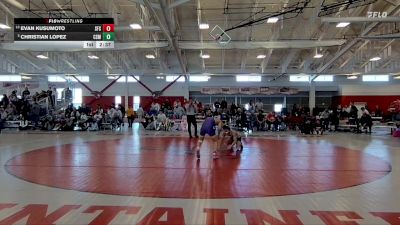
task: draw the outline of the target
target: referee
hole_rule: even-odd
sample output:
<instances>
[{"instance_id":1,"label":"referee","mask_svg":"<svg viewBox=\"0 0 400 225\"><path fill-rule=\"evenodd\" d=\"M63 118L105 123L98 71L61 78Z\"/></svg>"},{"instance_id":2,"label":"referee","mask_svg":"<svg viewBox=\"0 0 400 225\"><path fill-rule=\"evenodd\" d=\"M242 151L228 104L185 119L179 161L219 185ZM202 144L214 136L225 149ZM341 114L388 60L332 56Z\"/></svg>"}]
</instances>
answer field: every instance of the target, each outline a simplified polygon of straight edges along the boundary
<instances>
[{"instance_id":1,"label":"referee","mask_svg":"<svg viewBox=\"0 0 400 225\"><path fill-rule=\"evenodd\" d=\"M197 123L196 119L197 107L193 102L193 99L191 98L189 98L189 102L185 105L186 113L187 116L188 130L190 138L192 138L191 125L192 124L194 125L195 135L196 138L198 138L197 131Z\"/></svg>"}]
</instances>

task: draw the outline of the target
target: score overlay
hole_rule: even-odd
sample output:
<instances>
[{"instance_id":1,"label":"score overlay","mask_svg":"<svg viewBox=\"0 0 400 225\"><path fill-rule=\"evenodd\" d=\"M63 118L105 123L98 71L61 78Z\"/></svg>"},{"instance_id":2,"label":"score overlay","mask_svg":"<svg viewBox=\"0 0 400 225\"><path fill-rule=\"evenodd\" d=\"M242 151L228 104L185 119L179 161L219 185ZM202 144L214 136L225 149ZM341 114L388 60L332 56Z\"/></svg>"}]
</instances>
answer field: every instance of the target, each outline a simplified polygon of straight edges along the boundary
<instances>
[{"instance_id":1,"label":"score overlay","mask_svg":"<svg viewBox=\"0 0 400 225\"><path fill-rule=\"evenodd\" d=\"M14 18L14 41L48 41L52 42L61 41L78 41L82 42L82 48L114 48L115 33L114 32L114 22L113 18L35 18Z\"/></svg>"}]
</instances>

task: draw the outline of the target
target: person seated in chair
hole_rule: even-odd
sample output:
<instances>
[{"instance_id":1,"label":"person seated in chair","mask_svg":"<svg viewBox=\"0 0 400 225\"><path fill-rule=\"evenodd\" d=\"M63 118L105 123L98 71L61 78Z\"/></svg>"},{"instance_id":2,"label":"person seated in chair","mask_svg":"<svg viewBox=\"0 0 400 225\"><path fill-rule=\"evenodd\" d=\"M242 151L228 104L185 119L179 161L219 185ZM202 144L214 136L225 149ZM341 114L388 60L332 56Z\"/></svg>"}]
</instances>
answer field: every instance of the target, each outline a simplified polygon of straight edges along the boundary
<instances>
[{"instance_id":1,"label":"person seated in chair","mask_svg":"<svg viewBox=\"0 0 400 225\"><path fill-rule=\"evenodd\" d=\"M165 129L167 122L168 119L162 110L161 110L157 116L157 118L155 122L155 126L156 130L161 130L159 129L163 128Z\"/></svg>"},{"instance_id":2,"label":"person seated in chair","mask_svg":"<svg viewBox=\"0 0 400 225\"><path fill-rule=\"evenodd\" d=\"M277 131L278 129L278 125L277 116L275 112L273 111L271 112L267 115L265 119L268 126L267 130Z\"/></svg>"},{"instance_id":3,"label":"person seated in chair","mask_svg":"<svg viewBox=\"0 0 400 225\"><path fill-rule=\"evenodd\" d=\"M373 122L372 123L372 118L369 112L366 108L362 107L361 106L362 115L360 119L360 123L363 130L364 129L366 133L371 133Z\"/></svg>"}]
</instances>

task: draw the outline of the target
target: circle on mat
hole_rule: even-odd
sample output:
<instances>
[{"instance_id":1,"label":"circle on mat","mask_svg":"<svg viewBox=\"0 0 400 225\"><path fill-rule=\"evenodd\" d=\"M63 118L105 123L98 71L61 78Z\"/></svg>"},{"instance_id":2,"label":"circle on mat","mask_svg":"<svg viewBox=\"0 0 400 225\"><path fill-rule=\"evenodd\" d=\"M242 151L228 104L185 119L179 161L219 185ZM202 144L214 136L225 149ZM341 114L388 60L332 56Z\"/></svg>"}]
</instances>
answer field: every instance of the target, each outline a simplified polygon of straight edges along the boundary
<instances>
[{"instance_id":1,"label":"circle on mat","mask_svg":"<svg viewBox=\"0 0 400 225\"><path fill-rule=\"evenodd\" d=\"M319 192L344 188L371 182L384 176L391 171L391 165L377 157L358 151L332 145L327 142L310 144L299 140L277 140L254 138L245 138L243 153L239 159L226 153L216 160L212 159L213 143L206 138L201 150L201 160L197 161L194 152L197 143L195 139L190 139L183 137L135 137L127 139L110 140L62 145L35 150L16 156L8 161L5 167L10 174L30 182L47 186L80 191L116 195L171 198L211 198L209 199L279 196Z\"/></svg>"}]
</instances>

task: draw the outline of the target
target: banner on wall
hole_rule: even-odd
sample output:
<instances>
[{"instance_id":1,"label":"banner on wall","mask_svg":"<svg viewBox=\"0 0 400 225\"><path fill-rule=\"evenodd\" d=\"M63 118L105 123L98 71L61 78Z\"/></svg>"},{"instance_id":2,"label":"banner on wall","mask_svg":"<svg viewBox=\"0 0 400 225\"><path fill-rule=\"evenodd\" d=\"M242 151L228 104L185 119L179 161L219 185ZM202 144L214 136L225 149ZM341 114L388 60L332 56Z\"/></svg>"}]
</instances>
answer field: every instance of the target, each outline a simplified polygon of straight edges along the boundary
<instances>
[{"instance_id":1,"label":"banner on wall","mask_svg":"<svg viewBox=\"0 0 400 225\"><path fill-rule=\"evenodd\" d=\"M3 82L3 85L1 85L5 88L24 89L22 88L28 87L30 89L34 89L39 88L39 82L37 81L31 81L29 82L16 83L14 82Z\"/></svg>"},{"instance_id":2,"label":"banner on wall","mask_svg":"<svg viewBox=\"0 0 400 225\"><path fill-rule=\"evenodd\" d=\"M261 94L265 95L280 94L286 94L290 95L292 94L296 94L300 91L296 88L284 87L231 87L204 87L200 90L202 94L211 94L209 95L216 94L243 94L248 95Z\"/></svg>"}]
</instances>

